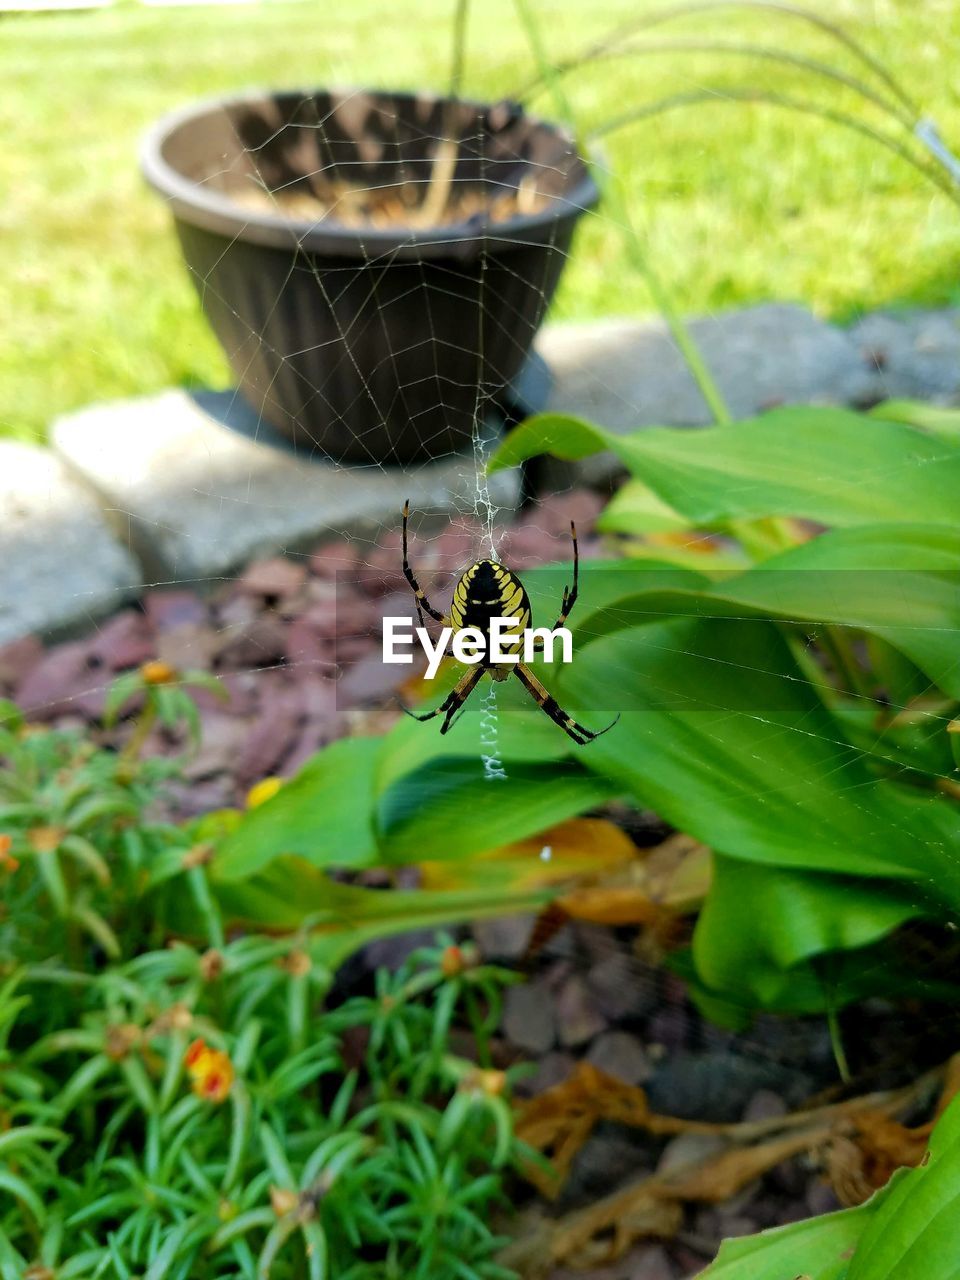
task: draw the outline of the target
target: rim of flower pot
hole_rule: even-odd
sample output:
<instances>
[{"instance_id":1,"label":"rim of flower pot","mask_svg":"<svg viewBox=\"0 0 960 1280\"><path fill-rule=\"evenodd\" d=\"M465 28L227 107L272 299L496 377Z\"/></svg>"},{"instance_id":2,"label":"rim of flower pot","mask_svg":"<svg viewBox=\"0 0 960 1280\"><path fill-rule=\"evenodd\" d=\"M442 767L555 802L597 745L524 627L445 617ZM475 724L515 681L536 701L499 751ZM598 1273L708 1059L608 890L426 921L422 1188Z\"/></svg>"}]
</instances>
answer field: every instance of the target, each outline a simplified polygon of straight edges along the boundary
<instances>
[{"instance_id":1,"label":"rim of flower pot","mask_svg":"<svg viewBox=\"0 0 960 1280\"><path fill-rule=\"evenodd\" d=\"M231 238L270 247L347 257L391 255L400 259L474 257L493 244L502 247L549 243L551 228L560 220L575 219L598 204L601 195L582 155L576 154L582 172L567 192L551 196L545 207L496 222L486 221L477 226L476 215L463 221L424 228L357 226L247 208L230 196L181 173L166 157L165 148L181 131L221 112L295 96L310 98L320 94L348 98L362 93L372 98L439 104L452 101L441 94L331 86L306 90L295 88L254 91L200 99L164 115L145 133L140 152L141 171L148 184L166 199L176 217L187 223ZM573 137L563 126L538 116L523 114L530 127L545 130L575 146ZM497 105L474 99L459 99L462 106L485 110Z\"/></svg>"}]
</instances>

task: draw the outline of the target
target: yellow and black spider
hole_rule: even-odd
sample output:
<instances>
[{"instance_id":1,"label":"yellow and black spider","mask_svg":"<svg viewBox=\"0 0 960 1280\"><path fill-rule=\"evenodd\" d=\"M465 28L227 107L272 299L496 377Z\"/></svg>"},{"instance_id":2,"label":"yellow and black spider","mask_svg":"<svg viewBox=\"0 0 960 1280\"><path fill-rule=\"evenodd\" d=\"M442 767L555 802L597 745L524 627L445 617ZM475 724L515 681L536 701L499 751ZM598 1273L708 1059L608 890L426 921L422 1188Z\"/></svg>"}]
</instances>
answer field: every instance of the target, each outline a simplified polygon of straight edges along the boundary
<instances>
[{"instance_id":1,"label":"yellow and black spider","mask_svg":"<svg viewBox=\"0 0 960 1280\"><path fill-rule=\"evenodd\" d=\"M420 625L424 625L423 610L435 620L457 632L467 628L478 628L487 640L486 652L479 662L470 666L447 697L435 710L419 715L404 707L407 714L422 722L443 714L442 734L447 733L459 711L484 674L497 681L507 680L513 672L542 710L580 746L604 734L618 722L619 715L605 728L595 732L584 727L566 713L528 667L521 660L502 665L489 660L490 625L493 618L514 619L501 640L502 651L519 654L524 632L531 624L531 610L528 595L518 578L502 564L486 559L476 561L462 573L455 587L448 616L439 612L429 603L410 566L408 556L408 530L409 504L408 500L403 507L402 528L403 573L414 593ZM577 599L579 572L579 555L575 524L570 521L574 555L572 587L565 587L559 616L553 630L563 626ZM538 638L535 647L542 648L543 642Z\"/></svg>"}]
</instances>

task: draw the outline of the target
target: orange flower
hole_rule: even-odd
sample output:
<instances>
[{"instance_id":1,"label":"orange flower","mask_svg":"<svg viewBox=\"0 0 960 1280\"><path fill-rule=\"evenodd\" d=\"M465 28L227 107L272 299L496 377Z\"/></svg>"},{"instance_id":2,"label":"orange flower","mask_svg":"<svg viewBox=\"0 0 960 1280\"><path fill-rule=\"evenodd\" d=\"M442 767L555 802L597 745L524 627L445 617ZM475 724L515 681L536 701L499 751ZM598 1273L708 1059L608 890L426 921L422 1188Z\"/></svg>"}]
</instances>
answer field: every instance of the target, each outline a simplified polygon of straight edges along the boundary
<instances>
[{"instance_id":1,"label":"orange flower","mask_svg":"<svg viewBox=\"0 0 960 1280\"><path fill-rule=\"evenodd\" d=\"M0 870L6 871L11 873L17 870L20 865L19 860L10 853L13 841L11 836L7 834L0 834Z\"/></svg>"},{"instance_id":2,"label":"orange flower","mask_svg":"<svg viewBox=\"0 0 960 1280\"><path fill-rule=\"evenodd\" d=\"M190 1077L193 1090L197 1096L218 1104L225 1101L230 1092L235 1076L234 1069L229 1057L224 1051L214 1049L198 1038L191 1043L184 1055L184 1065Z\"/></svg>"},{"instance_id":3,"label":"orange flower","mask_svg":"<svg viewBox=\"0 0 960 1280\"><path fill-rule=\"evenodd\" d=\"M148 685L160 685L173 683L179 678L179 674L173 666L160 660L150 660L141 665L139 672L141 679Z\"/></svg>"}]
</instances>

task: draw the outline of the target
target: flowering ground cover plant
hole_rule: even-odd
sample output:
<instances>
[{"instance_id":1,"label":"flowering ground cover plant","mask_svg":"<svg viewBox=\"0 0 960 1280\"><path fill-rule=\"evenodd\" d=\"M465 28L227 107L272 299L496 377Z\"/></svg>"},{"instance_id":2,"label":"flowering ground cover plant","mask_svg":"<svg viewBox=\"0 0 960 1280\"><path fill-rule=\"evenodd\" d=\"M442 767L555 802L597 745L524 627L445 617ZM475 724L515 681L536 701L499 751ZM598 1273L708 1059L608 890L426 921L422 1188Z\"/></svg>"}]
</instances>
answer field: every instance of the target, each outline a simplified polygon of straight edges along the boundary
<instances>
[{"instance_id":1,"label":"flowering ground cover plant","mask_svg":"<svg viewBox=\"0 0 960 1280\"><path fill-rule=\"evenodd\" d=\"M451 944L417 951L396 973L379 972L373 992L324 1008L332 976L304 929L279 937L245 929L231 933L208 881L209 848L196 829L150 821L149 812L176 763L138 760L136 727L125 753L102 750L72 734L29 726L8 703L0 730L0 890L3 899L0 925L0 1273L4 1280L150 1277L432 1278L507 1280L512 1273L497 1265L489 1211L501 1197L501 1171L517 1160L506 1074L489 1067L488 1036L499 1019L501 990L513 975L481 964L475 952ZM185 693L158 664L149 664L114 690L113 705L136 693L146 698L137 723L190 714ZM479 1065L454 1054L448 1040L453 1022L471 1028ZM174 937L170 914L190 924Z\"/></svg>"}]
</instances>

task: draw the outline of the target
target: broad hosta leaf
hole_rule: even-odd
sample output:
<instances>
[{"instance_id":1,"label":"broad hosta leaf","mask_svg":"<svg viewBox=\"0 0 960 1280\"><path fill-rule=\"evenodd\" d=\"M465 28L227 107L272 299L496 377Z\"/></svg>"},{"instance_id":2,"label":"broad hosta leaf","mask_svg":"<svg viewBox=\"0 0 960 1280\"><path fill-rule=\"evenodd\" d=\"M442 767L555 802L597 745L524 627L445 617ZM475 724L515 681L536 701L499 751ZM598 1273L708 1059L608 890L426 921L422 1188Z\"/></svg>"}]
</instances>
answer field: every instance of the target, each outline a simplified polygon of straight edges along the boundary
<instances>
[{"instance_id":1,"label":"broad hosta leaf","mask_svg":"<svg viewBox=\"0 0 960 1280\"><path fill-rule=\"evenodd\" d=\"M377 847L373 831L374 772L381 745L379 737L343 739L326 748L278 791L275 797L245 814L235 830L220 843L210 870L219 881L239 880L249 876L280 855L299 855L317 866L361 867L377 862Z\"/></svg>"},{"instance_id":2,"label":"broad hosta leaf","mask_svg":"<svg viewBox=\"0 0 960 1280\"><path fill-rule=\"evenodd\" d=\"M867 1224L847 1274L847 1280L887 1280L891 1277L916 1277L920 1280L954 1280L960 1271L957 1239L957 1225L960 1212L960 1100L954 1099L936 1126L930 1142L928 1160L920 1167L901 1173L883 1197L881 1203Z\"/></svg>"},{"instance_id":3,"label":"broad hosta leaf","mask_svg":"<svg viewBox=\"0 0 960 1280\"><path fill-rule=\"evenodd\" d=\"M658 580L635 568L620 575L623 584L636 583L636 592L617 600L609 598L601 608L584 616L580 643L587 643L594 637L659 616L678 614L777 617L789 622L827 623L870 632L904 654L939 687L960 698L960 528L912 524L885 524L832 531L760 563L754 568L714 584L702 582L679 590L657 591Z\"/></svg>"},{"instance_id":4,"label":"broad hosta leaf","mask_svg":"<svg viewBox=\"0 0 960 1280\"><path fill-rule=\"evenodd\" d=\"M676 826L724 852L766 863L844 874L898 878L937 877L941 890L960 897L947 844L958 836L949 805L933 796L906 801L888 784L874 778L802 674L776 625L758 620L684 619L623 631L587 646L559 681L560 696L576 710L597 720L622 708L621 723L576 757L586 766L617 782Z\"/></svg>"},{"instance_id":5,"label":"broad hosta leaf","mask_svg":"<svg viewBox=\"0 0 960 1280\"><path fill-rule=\"evenodd\" d=\"M701 1275L701 1280L792 1280L807 1276L812 1280L845 1280L849 1272L850 1258L861 1236L877 1210L877 1196L865 1205L747 1237L724 1241L716 1259Z\"/></svg>"},{"instance_id":6,"label":"broad hosta leaf","mask_svg":"<svg viewBox=\"0 0 960 1280\"><path fill-rule=\"evenodd\" d=\"M624 436L602 430L581 420L554 414L535 416L510 433L490 463L493 471L544 452L573 460L601 450L613 450L635 478L647 485L662 503L696 525L708 526L771 516L797 516L840 527L921 516L928 523L956 525L956 495L960 488L960 443L912 427L833 408L797 407L776 409L760 417L728 425L692 430L650 428Z\"/></svg>"},{"instance_id":7,"label":"broad hosta leaf","mask_svg":"<svg viewBox=\"0 0 960 1280\"><path fill-rule=\"evenodd\" d=\"M859 990L838 990L836 966L799 969L810 961L833 952L858 950L877 942L907 920L930 912L930 899L904 886L883 880L874 881L773 867L715 855L712 887L694 932L693 953L698 979L711 991L739 994L746 1012L758 1007L780 1012L814 1012L832 1004L846 1004ZM849 977L858 988L860 975L851 970Z\"/></svg>"}]
</instances>

